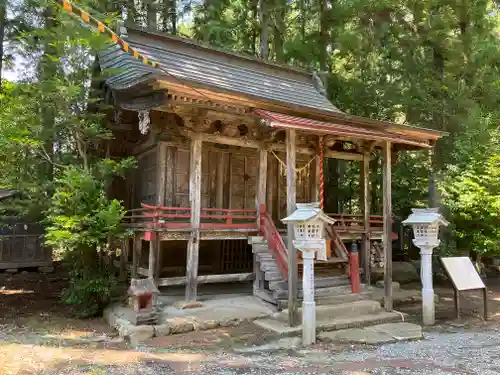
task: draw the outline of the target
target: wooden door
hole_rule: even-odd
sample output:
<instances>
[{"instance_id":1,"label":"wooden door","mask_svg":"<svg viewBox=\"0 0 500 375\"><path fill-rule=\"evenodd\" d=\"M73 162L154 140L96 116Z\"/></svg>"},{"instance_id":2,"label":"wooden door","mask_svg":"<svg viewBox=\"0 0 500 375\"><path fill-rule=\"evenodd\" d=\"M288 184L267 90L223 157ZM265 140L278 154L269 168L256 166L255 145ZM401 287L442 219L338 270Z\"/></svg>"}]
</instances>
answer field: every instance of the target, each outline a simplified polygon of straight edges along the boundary
<instances>
[{"instance_id":1,"label":"wooden door","mask_svg":"<svg viewBox=\"0 0 500 375\"><path fill-rule=\"evenodd\" d=\"M239 151L230 152L230 182L229 186L230 202L230 208L235 209L256 209L256 191L258 171L259 168L257 155L252 155Z\"/></svg>"}]
</instances>

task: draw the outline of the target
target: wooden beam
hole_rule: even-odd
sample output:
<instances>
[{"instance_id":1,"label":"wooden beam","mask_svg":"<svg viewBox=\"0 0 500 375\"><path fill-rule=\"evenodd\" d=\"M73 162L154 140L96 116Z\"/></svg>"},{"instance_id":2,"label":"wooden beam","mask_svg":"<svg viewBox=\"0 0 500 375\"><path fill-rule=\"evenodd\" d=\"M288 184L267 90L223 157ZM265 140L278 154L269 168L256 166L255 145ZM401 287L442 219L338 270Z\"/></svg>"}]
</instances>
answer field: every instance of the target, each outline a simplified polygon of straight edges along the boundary
<instances>
[{"instance_id":1,"label":"wooden beam","mask_svg":"<svg viewBox=\"0 0 500 375\"><path fill-rule=\"evenodd\" d=\"M201 208L201 188L202 166L202 136L196 133L192 135L190 153L190 170L189 191L191 211L191 225L193 229L189 238L187 252L186 271L187 285L186 283L185 299L190 302L197 299L197 285L199 258L200 224Z\"/></svg>"},{"instance_id":2,"label":"wooden beam","mask_svg":"<svg viewBox=\"0 0 500 375\"><path fill-rule=\"evenodd\" d=\"M363 159L363 155L358 153L342 152L338 151L326 150L324 152L324 156L325 158L329 158L343 160L358 161L362 161Z\"/></svg>"},{"instance_id":3,"label":"wooden beam","mask_svg":"<svg viewBox=\"0 0 500 375\"><path fill-rule=\"evenodd\" d=\"M249 281L253 280L253 273L239 273L237 274L230 274L212 275L208 275L198 276L197 281L198 284L218 283L229 282L238 282ZM164 286L187 285L187 277L174 277L172 278L163 278L158 280L158 286Z\"/></svg>"},{"instance_id":4,"label":"wooden beam","mask_svg":"<svg viewBox=\"0 0 500 375\"><path fill-rule=\"evenodd\" d=\"M256 140L248 140L219 135L209 134L204 133L201 135L204 142L208 142L228 145L240 147L253 148L257 149L264 148L264 143ZM324 157L338 159L342 160L361 161L363 160L363 154L359 153L325 150ZM268 149L277 151L286 152L286 144L278 143L267 144ZM315 149L306 147L296 147L296 153L301 154L313 155L317 152ZM194 132L183 128L180 133L190 138Z\"/></svg>"},{"instance_id":5,"label":"wooden beam","mask_svg":"<svg viewBox=\"0 0 500 375\"><path fill-rule=\"evenodd\" d=\"M260 149L259 158L259 177L257 193L257 208L258 210L261 204L265 204L266 202L267 174L268 158L268 152L264 149Z\"/></svg>"},{"instance_id":6,"label":"wooden beam","mask_svg":"<svg viewBox=\"0 0 500 375\"><path fill-rule=\"evenodd\" d=\"M384 145L383 152L384 157L383 160L383 233L384 255L384 286L385 290L384 299L384 306L386 311L392 311L393 307L392 284L392 222L391 179L391 143L387 141Z\"/></svg>"},{"instance_id":7,"label":"wooden beam","mask_svg":"<svg viewBox=\"0 0 500 375\"><path fill-rule=\"evenodd\" d=\"M361 199L361 204L363 215L363 223L364 231L362 239L362 255L364 271L364 278L367 285L371 285L371 273L370 260L371 256L370 251L371 251L370 244L370 224L369 220L370 210L370 181L369 174L370 170L369 166L370 160L370 152L365 150L363 161L361 165L360 173Z\"/></svg>"},{"instance_id":8,"label":"wooden beam","mask_svg":"<svg viewBox=\"0 0 500 375\"><path fill-rule=\"evenodd\" d=\"M288 261L288 284L289 298L288 302L289 316L289 322L290 326L296 326L299 324L298 313L298 283L297 260L297 252L293 244L294 235L293 232L293 224L289 223L287 226L287 239ZM296 166L296 131L292 129L286 129L286 162L287 168L286 172L287 182L287 214L290 215L296 210L296 174L295 170Z\"/></svg>"}]
</instances>

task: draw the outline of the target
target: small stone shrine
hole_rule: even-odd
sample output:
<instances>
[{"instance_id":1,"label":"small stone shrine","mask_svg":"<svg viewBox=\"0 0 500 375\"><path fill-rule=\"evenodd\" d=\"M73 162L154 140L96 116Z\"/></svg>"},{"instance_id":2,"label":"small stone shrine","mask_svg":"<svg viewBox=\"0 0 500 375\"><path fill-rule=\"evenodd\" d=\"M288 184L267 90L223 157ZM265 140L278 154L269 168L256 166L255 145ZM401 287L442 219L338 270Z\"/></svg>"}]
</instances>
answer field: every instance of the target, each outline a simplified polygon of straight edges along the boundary
<instances>
[{"instance_id":1,"label":"small stone shrine","mask_svg":"<svg viewBox=\"0 0 500 375\"><path fill-rule=\"evenodd\" d=\"M158 314L154 306L154 302L159 291L156 286L153 280L149 278L144 279L131 279L131 283L128 290L129 300L129 305L133 312L131 318L131 322L137 325L146 324L156 324L158 319Z\"/></svg>"}]
</instances>

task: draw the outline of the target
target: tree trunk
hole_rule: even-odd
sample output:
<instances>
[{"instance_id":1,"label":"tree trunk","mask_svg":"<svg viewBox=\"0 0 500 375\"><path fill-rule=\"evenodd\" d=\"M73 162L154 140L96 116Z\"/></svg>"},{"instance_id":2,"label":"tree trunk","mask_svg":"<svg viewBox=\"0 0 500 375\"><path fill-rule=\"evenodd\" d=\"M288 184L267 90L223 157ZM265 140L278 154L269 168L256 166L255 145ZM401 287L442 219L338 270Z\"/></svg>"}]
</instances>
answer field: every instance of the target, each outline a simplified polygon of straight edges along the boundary
<instances>
[{"instance_id":1,"label":"tree trunk","mask_svg":"<svg viewBox=\"0 0 500 375\"><path fill-rule=\"evenodd\" d=\"M46 176L48 180L53 180L53 167L52 163L54 154L55 114L55 108L50 95L56 90L55 83L58 69L57 64L54 60L54 56L57 56L57 48L53 45L51 36L54 28L56 27L56 22L53 15L52 8L49 6L45 8L43 15L44 19L45 35L43 41L43 53L39 67L40 77L46 88L47 95L43 100L44 103L41 108L43 128L42 138L44 142L44 149L48 160L45 169Z\"/></svg>"},{"instance_id":2,"label":"tree trunk","mask_svg":"<svg viewBox=\"0 0 500 375\"><path fill-rule=\"evenodd\" d=\"M137 22L137 11L134 0L126 0L126 7L127 21L135 25Z\"/></svg>"},{"instance_id":3,"label":"tree trunk","mask_svg":"<svg viewBox=\"0 0 500 375\"><path fill-rule=\"evenodd\" d=\"M157 1L155 0L150 0L146 3L147 17L147 23L149 28L153 30L156 30L158 25L157 24Z\"/></svg>"},{"instance_id":4,"label":"tree trunk","mask_svg":"<svg viewBox=\"0 0 500 375\"><path fill-rule=\"evenodd\" d=\"M163 5L162 9L163 13L163 31L168 32L174 35L177 34L177 7L176 0L163 0Z\"/></svg>"},{"instance_id":5,"label":"tree trunk","mask_svg":"<svg viewBox=\"0 0 500 375\"><path fill-rule=\"evenodd\" d=\"M284 48L284 40L286 28L285 21L286 12L285 11L287 4L285 1L278 1L274 14L275 15L274 20L273 46L276 63L285 63Z\"/></svg>"},{"instance_id":6,"label":"tree trunk","mask_svg":"<svg viewBox=\"0 0 500 375\"><path fill-rule=\"evenodd\" d=\"M319 42L319 59L320 71L323 72L327 70L328 63L327 60L328 33L328 27L327 10L328 12L327 4L327 0L319 0L319 10L320 14L319 15L320 19Z\"/></svg>"},{"instance_id":7,"label":"tree trunk","mask_svg":"<svg viewBox=\"0 0 500 375\"><path fill-rule=\"evenodd\" d=\"M260 40L261 54L261 58L267 60L269 56L269 15L267 7L266 0L259 0L260 22L261 29Z\"/></svg>"},{"instance_id":8,"label":"tree trunk","mask_svg":"<svg viewBox=\"0 0 500 375\"><path fill-rule=\"evenodd\" d=\"M253 56L257 56L257 45L258 31L258 27L255 25L258 25L259 20L258 19L259 15L258 8L258 0L252 0L251 6L253 23L252 27L251 36L251 48L252 54Z\"/></svg>"},{"instance_id":9,"label":"tree trunk","mask_svg":"<svg viewBox=\"0 0 500 375\"><path fill-rule=\"evenodd\" d=\"M5 0L0 0L0 92L2 89L2 78L3 60L4 48L3 50L4 36L5 31L6 15L6 5L7 1Z\"/></svg>"}]
</instances>

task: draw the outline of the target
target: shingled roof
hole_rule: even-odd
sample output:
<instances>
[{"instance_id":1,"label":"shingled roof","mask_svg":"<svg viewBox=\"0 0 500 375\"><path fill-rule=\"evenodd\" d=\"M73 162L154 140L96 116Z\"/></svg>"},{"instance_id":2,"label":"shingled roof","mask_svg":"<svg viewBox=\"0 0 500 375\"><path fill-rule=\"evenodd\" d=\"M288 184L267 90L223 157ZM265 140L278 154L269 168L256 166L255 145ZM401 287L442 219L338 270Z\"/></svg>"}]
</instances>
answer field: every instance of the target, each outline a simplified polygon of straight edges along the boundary
<instances>
[{"instance_id":1,"label":"shingled roof","mask_svg":"<svg viewBox=\"0 0 500 375\"><path fill-rule=\"evenodd\" d=\"M133 48L148 59L158 63L160 67L154 67L134 58L130 53L124 52L120 46L114 45L98 54L101 70L110 70L115 74L106 79L106 85L115 93L115 100L119 103L119 98L142 98L141 105L151 108L164 103L163 90L179 95L199 94L209 99L222 97L237 105L247 106L253 109L253 113L271 126L284 129L289 128L320 134L330 134L370 140L386 140L409 148L432 147L433 142L446 134L441 132L346 114L334 106L324 95L324 89L319 78L309 72L288 66L280 65L252 57L220 50L210 46L199 44L189 39L171 36L163 33L129 27L121 37ZM158 100L149 95L156 89L159 95Z\"/></svg>"},{"instance_id":2,"label":"shingled roof","mask_svg":"<svg viewBox=\"0 0 500 375\"><path fill-rule=\"evenodd\" d=\"M319 81L310 72L265 62L254 58L227 52L198 44L188 39L170 36L153 32L129 28L124 39L135 49L149 58L160 63L161 68L154 68L143 63L123 51L117 44L98 54L102 70L111 69L119 73L107 79L106 83L114 90L127 90L138 84L160 79L163 75L187 85L201 86L230 93L241 94L265 101L279 102L286 105L295 105L323 111L340 112L317 88Z\"/></svg>"}]
</instances>

